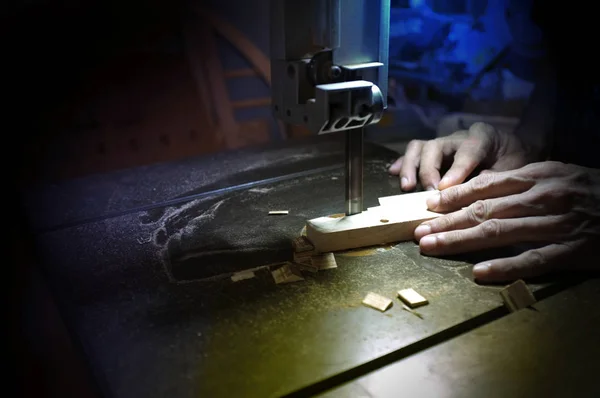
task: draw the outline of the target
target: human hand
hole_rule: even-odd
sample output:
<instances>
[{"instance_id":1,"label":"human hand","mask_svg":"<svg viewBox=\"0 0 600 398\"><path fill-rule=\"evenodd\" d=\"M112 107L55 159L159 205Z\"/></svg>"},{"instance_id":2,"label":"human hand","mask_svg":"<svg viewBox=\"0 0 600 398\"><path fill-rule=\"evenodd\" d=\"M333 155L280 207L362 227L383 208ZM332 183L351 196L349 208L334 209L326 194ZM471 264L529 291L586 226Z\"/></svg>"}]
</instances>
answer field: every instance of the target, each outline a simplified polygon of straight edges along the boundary
<instances>
[{"instance_id":1,"label":"human hand","mask_svg":"<svg viewBox=\"0 0 600 398\"><path fill-rule=\"evenodd\" d=\"M499 282L532 277L560 269L600 268L597 254L600 241L600 170L556 162L542 162L528 165L517 170L479 175L466 183L445 189L427 201L429 210L440 212L452 212L421 224L415 231L415 237L419 243L421 252L428 255L449 255L526 243L541 244L539 248L526 251L515 257L495 259L474 266L473 273L475 279L485 282Z\"/></svg>"},{"instance_id":2,"label":"human hand","mask_svg":"<svg viewBox=\"0 0 600 398\"><path fill-rule=\"evenodd\" d=\"M389 167L389 172L393 175L399 175L401 182L401 190L408 191L415 189L417 182L417 171L421 183L425 189L444 189L462 183L477 169L488 169L494 171L504 171L519 168L534 160L533 155L516 136L498 131L492 126L484 123L475 123L469 129L456 132L449 136L439 138L429 141L413 140L408 144L405 154ZM442 168L451 162L451 166L441 179Z\"/></svg>"}]
</instances>

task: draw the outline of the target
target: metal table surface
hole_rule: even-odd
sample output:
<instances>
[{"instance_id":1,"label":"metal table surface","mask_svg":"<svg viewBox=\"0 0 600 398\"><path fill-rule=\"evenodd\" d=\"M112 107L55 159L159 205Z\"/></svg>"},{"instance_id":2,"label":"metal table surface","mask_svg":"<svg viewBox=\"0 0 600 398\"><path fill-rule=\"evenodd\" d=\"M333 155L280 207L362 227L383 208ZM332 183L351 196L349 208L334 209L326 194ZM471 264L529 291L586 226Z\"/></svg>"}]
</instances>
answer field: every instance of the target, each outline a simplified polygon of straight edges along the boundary
<instances>
[{"instance_id":1,"label":"metal table surface","mask_svg":"<svg viewBox=\"0 0 600 398\"><path fill-rule=\"evenodd\" d=\"M597 329L600 324L600 279L593 279L536 303L531 309L522 310L491 322L470 333L462 335L364 376L318 396L322 398L368 397L381 398L404 396L435 397L443 398L450 397L596 397L600 396L600 384L597 380L600 351L600 334Z\"/></svg>"},{"instance_id":2,"label":"metal table surface","mask_svg":"<svg viewBox=\"0 0 600 398\"><path fill-rule=\"evenodd\" d=\"M338 136L316 137L296 145L256 149L135 169L30 189L25 196L45 264L43 270L69 328L78 341L103 392L109 397L220 396L268 397L317 393L505 315L497 286L479 286L470 277L473 258L438 259L423 257L413 242L336 255L339 268L305 275L306 281L276 286L267 269L258 270L255 278L234 282L229 277L235 272L292 258L290 240L299 234L307 218L343 212L343 145ZM365 147L365 207L376 205L378 197L399 193L397 179L387 175L386 165L398 155L374 144ZM393 297L398 288L414 287L432 302L421 310L423 320L402 310L398 302L385 315L360 305L362 299L369 290ZM541 298L565 288L569 283L545 283L531 286ZM270 217L265 214L272 209L291 210L288 216Z\"/></svg>"}]
</instances>

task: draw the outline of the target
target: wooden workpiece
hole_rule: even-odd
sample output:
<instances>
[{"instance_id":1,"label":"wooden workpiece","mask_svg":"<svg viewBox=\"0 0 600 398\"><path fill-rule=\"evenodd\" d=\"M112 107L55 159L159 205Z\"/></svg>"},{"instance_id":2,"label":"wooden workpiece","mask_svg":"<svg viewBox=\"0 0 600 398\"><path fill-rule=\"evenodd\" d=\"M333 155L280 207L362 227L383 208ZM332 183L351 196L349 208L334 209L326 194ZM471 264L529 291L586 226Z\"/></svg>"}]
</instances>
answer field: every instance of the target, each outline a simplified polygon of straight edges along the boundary
<instances>
[{"instance_id":1,"label":"wooden workpiece","mask_svg":"<svg viewBox=\"0 0 600 398\"><path fill-rule=\"evenodd\" d=\"M399 242L413 239L414 229L423 222L435 218L441 215L427 209L426 199L438 191L427 191L379 198L380 206L370 208L362 213L350 216L336 217L321 217L307 221L306 228L306 235L318 253L324 253L395 242Z\"/></svg>"}]
</instances>

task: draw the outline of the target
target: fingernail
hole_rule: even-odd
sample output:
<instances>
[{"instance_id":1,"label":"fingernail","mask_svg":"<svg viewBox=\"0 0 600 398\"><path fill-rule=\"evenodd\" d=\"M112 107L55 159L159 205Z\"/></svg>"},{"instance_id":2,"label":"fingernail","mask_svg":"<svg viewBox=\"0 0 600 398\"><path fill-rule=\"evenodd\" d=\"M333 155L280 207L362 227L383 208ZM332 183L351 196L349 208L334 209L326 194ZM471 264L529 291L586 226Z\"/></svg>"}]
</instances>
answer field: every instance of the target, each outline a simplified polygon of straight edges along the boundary
<instances>
[{"instance_id":1,"label":"fingernail","mask_svg":"<svg viewBox=\"0 0 600 398\"><path fill-rule=\"evenodd\" d=\"M450 181L450 179L446 177L443 177L440 181L438 185L439 186L443 186L441 187L448 185Z\"/></svg>"},{"instance_id":2,"label":"fingernail","mask_svg":"<svg viewBox=\"0 0 600 398\"><path fill-rule=\"evenodd\" d=\"M426 188L426 191L432 191L437 189L433 186L430 186Z\"/></svg>"},{"instance_id":3,"label":"fingernail","mask_svg":"<svg viewBox=\"0 0 600 398\"><path fill-rule=\"evenodd\" d=\"M428 198L426 202L429 209L434 209L438 207L440 203L440 194L438 193Z\"/></svg>"},{"instance_id":4,"label":"fingernail","mask_svg":"<svg viewBox=\"0 0 600 398\"><path fill-rule=\"evenodd\" d=\"M402 189L406 189L408 184L408 178L404 177L402 177L401 180L401 185Z\"/></svg>"},{"instance_id":5,"label":"fingernail","mask_svg":"<svg viewBox=\"0 0 600 398\"><path fill-rule=\"evenodd\" d=\"M490 274L491 270L491 264L489 263L482 263L474 266L473 271L473 275L475 279L484 279Z\"/></svg>"},{"instance_id":6,"label":"fingernail","mask_svg":"<svg viewBox=\"0 0 600 398\"><path fill-rule=\"evenodd\" d=\"M429 236L425 236L419 241L419 245L422 251L430 251L434 249L436 245L437 241L436 237L435 236L427 235Z\"/></svg>"},{"instance_id":7,"label":"fingernail","mask_svg":"<svg viewBox=\"0 0 600 398\"><path fill-rule=\"evenodd\" d=\"M429 225L423 224L424 225L420 225L415 229L414 234L417 241L419 241L425 236L431 234L431 228Z\"/></svg>"}]
</instances>

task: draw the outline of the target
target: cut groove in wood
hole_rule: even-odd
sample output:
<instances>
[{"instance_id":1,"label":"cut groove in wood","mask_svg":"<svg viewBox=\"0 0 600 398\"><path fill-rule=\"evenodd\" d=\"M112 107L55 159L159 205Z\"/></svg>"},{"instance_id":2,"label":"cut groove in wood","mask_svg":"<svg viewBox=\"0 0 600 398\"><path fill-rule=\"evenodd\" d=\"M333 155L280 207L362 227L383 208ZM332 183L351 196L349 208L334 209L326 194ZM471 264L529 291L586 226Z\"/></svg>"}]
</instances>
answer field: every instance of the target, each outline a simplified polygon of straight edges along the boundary
<instances>
[{"instance_id":1,"label":"cut groove in wood","mask_svg":"<svg viewBox=\"0 0 600 398\"><path fill-rule=\"evenodd\" d=\"M332 252L401 241L412 240L417 226L426 221L440 216L441 214L427 210L426 198L436 193L432 192L406 194L379 199L382 206L371 208L359 214L334 218L327 216L309 220L306 225L306 235L315 248L316 252L323 253Z\"/></svg>"}]
</instances>

